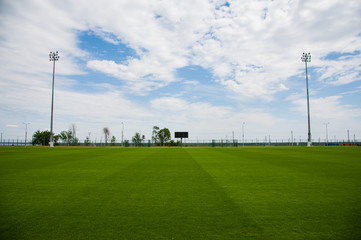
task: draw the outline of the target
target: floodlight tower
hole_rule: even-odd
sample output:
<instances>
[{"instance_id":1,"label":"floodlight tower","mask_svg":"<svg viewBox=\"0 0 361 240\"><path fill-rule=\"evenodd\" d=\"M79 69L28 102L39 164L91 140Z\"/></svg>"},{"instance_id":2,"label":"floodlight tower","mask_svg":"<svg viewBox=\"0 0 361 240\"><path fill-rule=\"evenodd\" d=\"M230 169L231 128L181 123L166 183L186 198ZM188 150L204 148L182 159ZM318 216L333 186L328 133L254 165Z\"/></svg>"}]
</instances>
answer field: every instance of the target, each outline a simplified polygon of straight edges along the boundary
<instances>
[{"instance_id":1,"label":"floodlight tower","mask_svg":"<svg viewBox=\"0 0 361 240\"><path fill-rule=\"evenodd\" d=\"M29 123L23 122L23 123L25 126L25 147L27 144L27 125L31 124Z\"/></svg>"},{"instance_id":2,"label":"floodlight tower","mask_svg":"<svg viewBox=\"0 0 361 240\"><path fill-rule=\"evenodd\" d=\"M326 141L328 147L328 125L331 123L328 122L323 124L326 126Z\"/></svg>"},{"instance_id":3,"label":"floodlight tower","mask_svg":"<svg viewBox=\"0 0 361 240\"><path fill-rule=\"evenodd\" d=\"M242 134L243 148L245 143L243 142L245 142L244 137L244 128L245 122L243 122L242 125Z\"/></svg>"},{"instance_id":4,"label":"floodlight tower","mask_svg":"<svg viewBox=\"0 0 361 240\"><path fill-rule=\"evenodd\" d=\"M52 93L51 110L51 117L50 134L50 141L49 146L52 147L54 146L54 142L53 137L54 133L53 132L53 111L54 93L54 87L55 69L55 62L58 61L58 60L60 56L58 55L58 51L54 52L50 51L49 58L50 61L53 61L53 70L52 87Z\"/></svg>"},{"instance_id":5,"label":"floodlight tower","mask_svg":"<svg viewBox=\"0 0 361 240\"><path fill-rule=\"evenodd\" d=\"M122 126L122 130L121 141L121 145L124 146L124 122L121 122Z\"/></svg>"},{"instance_id":6,"label":"floodlight tower","mask_svg":"<svg viewBox=\"0 0 361 240\"><path fill-rule=\"evenodd\" d=\"M309 96L308 81L307 64L307 62L311 62L311 54L309 53L303 53L302 57L301 58L302 62L305 62L306 75L306 79L307 95L307 104L308 122L308 141L307 146L310 147L312 146L311 132L310 125L310 115L309 100Z\"/></svg>"}]
</instances>

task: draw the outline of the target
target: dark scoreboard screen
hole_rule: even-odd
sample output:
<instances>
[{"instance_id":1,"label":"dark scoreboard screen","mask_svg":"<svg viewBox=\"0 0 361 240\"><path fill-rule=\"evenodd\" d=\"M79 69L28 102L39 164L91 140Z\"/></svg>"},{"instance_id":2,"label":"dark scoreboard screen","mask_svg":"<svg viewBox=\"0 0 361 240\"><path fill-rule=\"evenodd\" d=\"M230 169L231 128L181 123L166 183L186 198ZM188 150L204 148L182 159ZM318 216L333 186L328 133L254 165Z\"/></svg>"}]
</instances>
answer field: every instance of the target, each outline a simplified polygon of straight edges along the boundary
<instances>
[{"instance_id":1,"label":"dark scoreboard screen","mask_svg":"<svg viewBox=\"0 0 361 240\"><path fill-rule=\"evenodd\" d=\"M188 132L175 132L175 138L188 138Z\"/></svg>"}]
</instances>

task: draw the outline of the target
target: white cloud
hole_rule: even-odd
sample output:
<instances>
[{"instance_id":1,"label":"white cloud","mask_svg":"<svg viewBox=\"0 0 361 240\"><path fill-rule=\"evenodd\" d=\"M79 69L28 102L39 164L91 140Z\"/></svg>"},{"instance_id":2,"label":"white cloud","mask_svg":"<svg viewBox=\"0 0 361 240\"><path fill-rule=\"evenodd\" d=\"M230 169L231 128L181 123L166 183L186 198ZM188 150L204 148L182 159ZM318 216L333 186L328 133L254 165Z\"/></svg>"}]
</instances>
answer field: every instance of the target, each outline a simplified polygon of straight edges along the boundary
<instances>
[{"instance_id":1,"label":"white cloud","mask_svg":"<svg viewBox=\"0 0 361 240\"><path fill-rule=\"evenodd\" d=\"M197 1L197 3L190 1L182 1L182 3L164 2L155 2L148 4L143 1L133 1L132 6L122 3L115 7L120 11L114 11L114 9L109 9L110 14L114 14L114 21L110 21L102 24L94 23L92 24L102 26L102 28L112 32L137 52L140 58L129 59L126 63L118 64L108 60L106 65L104 61L92 61L88 63L88 67L110 74L126 82L131 89L138 93L143 93L166 85L176 80L175 71L179 68L187 66L188 62L187 57L190 53L189 48L205 30L203 30L206 25L201 21L203 13L208 2ZM93 8L85 7L86 11L92 12ZM202 8L202 11L197 12L197 7ZM93 20L99 20L95 16ZM133 16L137 16L136 20Z\"/></svg>"},{"instance_id":2,"label":"white cloud","mask_svg":"<svg viewBox=\"0 0 361 240\"><path fill-rule=\"evenodd\" d=\"M330 97L312 98L310 100L310 107L311 115L316 118L324 121L331 120L344 121L344 119L354 119L361 116L361 109L355 108L355 106L344 104L341 102L342 96L328 96ZM298 98L292 101L296 106L295 110L296 110L303 114L306 114L307 106L306 100Z\"/></svg>"},{"instance_id":3,"label":"white cloud","mask_svg":"<svg viewBox=\"0 0 361 240\"><path fill-rule=\"evenodd\" d=\"M230 10L226 6L215 12L215 17L211 25L212 32L194 47L195 56L194 62L212 70L221 79L220 83L244 95L269 98L272 94L284 89L275 87L283 83L288 77L298 74L298 69L303 68L300 59L302 51L312 51L316 63L312 65L317 67L321 57L332 51L344 51L345 47L349 49L360 49L359 38L359 31L354 22L361 23L361 19L357 14L360 10L361 6L354 1L342 4L338 1L326 2L320 1L316 3L307 1L276 1L272 2L238 1L230 1ZM225 71L219 71L220 66L227 64L231 62L232 70L227 70L229 76L225 76ZM358 66L357 62L348 61L349 69L357 73L360 69L352 69L351 66ZM347 72L346 68L339 72ZM259 68L249 68L255 65ZM265 8L267 13L265 18Z\"/></svg>"},{"instance_id":4,"label":"white cloud","mask_svg":"<svg viewBox=\"0 0 361 240\"><path fill-rule=\"evenodd\" d=\"M312 98L310 100L310 108L311 128L314 136L324 136L324 123L330 122L331 135L335 135L339 138L343 137L344 138L346 130L350 129L354 133L359 134L359 120L361 116L361 110L359 107L342 103L342 96L328 96L330 97ZM298 112L305 117L307 116L307 109L306 100L299 98L295 96L292 101L295 107L294 110ZM306 122L306 117L303 121Z\"/></svg>"},{"instance_id":5,"label":"white cloud","mask_svg":"<svg viewBox=\"0 0 361 240\"><path fill-rule=\"evenodd\" d=\"M272 135L272 137L280 139L285 132L278 127L282 126L288 130L292 128L293 123L268 113L265 109L253 109L247 108L237 109L227 106L217 106L204 102L191 102L181 98L168 97L155 99L151 102L152 112L161 115L163 121L167 123L170 128L174 131L183 130L191 132L190 138L194 139L198 136L208 140L216 137L225 139L227 135L229 140L234 130L237 139L241 138L242 121L246 123L247 138L260 139L267 135Z\"/></svg>"},{"instance_id":6,"label":"white cloud","mask_svg":"<svg viewBox=\"0 0 361 240\"><path fill-rule=\"evenodd\" d=\"M80 56L84 56L84 52L75 46L77 41L75 31L83 29L78 23L68 16L67 12L53 6L50 2L38 1L7 1L5 5L7 10L1 14L2 27L0 29L1 40L0 49L2 70L6 69L27 74L35 74L48 73L51 68L49 62L48 55L50 50L59 50L62 63L57 69L57 72L61 74L78 74L82 72L74 61L74 57Z\"/></svg>"},{"instance_id":7,"label":"white cloud","mask_svg":"<svg viewBox=\"0 0 361 240\"><path fill-rule=\"evenodd\" d=\"M157 59L151 59L147 57L142 58L144 59L131 59L126 62L126 64L118 64L113 61L103 60L102 61L96 60L88 61L87 67L103 72L126 82L127 86L132 90L138 94L146 93L152 90L166 85L167 84L176 80L173 72L179 67L171 66L172 64L165 63L163 64L157 61ZM184 65L179 65L180 68Z\"/></svg>"},{"instance_id":8,"label":"white cloud","mask_svg":"<svg viewBox=\"0 0 361 240\"><path fill-rule=\"evenodd\" d=\"M359 64L361 61L361 54L358 55L350 56L346 58L341 56L339 60L325 60L321 61L318 65L320 68L317 70L322 74L319 79L319 80L329 84L338 86L348 84L357 81L361 81L361 65Z\"/></svg>"},{"instance_id":9,"label":"white cloud","mask_svg":"<svg viewBox=\"0 0 361 240\"><path fill-rule=\"evenodd\" d=\"M187 80L183 81L184 84L193 85L195 86L201 84L197 81L193 80Z\"/></svg>"},{"instance_id":10,"label":"white cloud","mask_svg":"<svg viewBox=\"0 0 361 240\"><path fill-rule=\"evenodd\" d=\"M279 86L279 89L282 90L289 90L289 88L285 86L285 85L281 83Z\"/></svg>"},{"instance_id":11,"label":"white cloud","mask_svg":"<svg viewBox=\"0 0 361 240\"><path fill-rule=\"evenodd\" d=\"M188 103L185 100L178 98L164 97L166 98L162 98L154 99L150 102L152 107L159 110L163 111L176 112L180 112L185 110L188 106L187 107Z\"/></svg>"},{"instance_id":12,"label":"white cloud","mask_svg":"<svg viewBox=\"0 0 361 240\"><path fill-rule=\"evenodd\" d=\"M342 85L347 84L352 82L361 80L361 77L359 73L357 72L352 72L354 73L346 74L342 74L337 80L332 82L333 85Z\"/></svg>"}]
</instances>

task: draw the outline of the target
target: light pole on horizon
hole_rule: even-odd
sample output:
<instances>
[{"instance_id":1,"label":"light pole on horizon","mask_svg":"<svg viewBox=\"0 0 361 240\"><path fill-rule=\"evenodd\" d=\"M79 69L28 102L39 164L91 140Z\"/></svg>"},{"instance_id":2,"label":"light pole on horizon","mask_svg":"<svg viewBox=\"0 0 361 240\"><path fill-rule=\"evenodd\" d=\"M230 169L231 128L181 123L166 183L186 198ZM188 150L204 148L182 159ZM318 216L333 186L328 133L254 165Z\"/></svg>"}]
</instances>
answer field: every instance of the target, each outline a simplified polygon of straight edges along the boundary
<instances>
[{"instance_id":1,"label":"light pole on horizon","mask_svg":"<svg viewBox=\"0 0 361 240\"><path fill-rule=\"evenodd\" d=\"M232 136L233 140L232 138L233 143L233 147L235 145L234 136L234 131L232 131Z\"/></svg>"},{"instance_id":2,"label":"light pole on horizon","mask_svg":"<svg viewBox=\"0 0 361 240\"><path fill-rule=\"evenodd\" d=\"M27 144L27 125L31 123L27 123L23 122L23 123L25 126L25 147Z\"/></svg>"},{"instance_id":3,"label":"light pole on horizon","mask_svg":"<svg viewBox=\"0 0 361 240\"><path fill-rule=\"evenodd\" d=\"M242 125L242 136L243 148L245 143L244 140L245 142L244 137L244 126L245 122L243 122Z\"/></svg>"},{"instance_id":4,"label":"light pole on horizon","mask_svg":"<svg viewBox=\"0 0 361 240\"><path fill-rule=\"evenodd\" d=\"M326 141L327 145L325 146L328 146L328 124L331 124L328 122L323 124L326 126Z\"/></svg>"},{"instance_id":5,"label":"light pole on horizon","mask_svg":"<svg viewBox=\"0 0 361 240\"><path fill-rule=\"evenodd\" d=\"M122 130L121 141L122 146L124 146L124 141L123 143L124 138L123 140L124 136L124 122L121 122L122 126Z\"/></svg>"},{"instance_id":6,"label":"light pole on horizon","mask_svg":"<svg viewBox=\"0 0 361 240\"><path fill-rule=\"evenodd\" d=\"M311 130L310 127L310 115L309 98L308 80L307 66L307 62L311 62L311 54L309 53L303 53L303 54L301 58L302 62L305 62L306 78L307 97L307 104L308 122L308 141L307 146L310 147L312 146Z\"/></svg>"},{"instance_id":7,"label":"light pole on horizon","mask_svg":"<svg viewBox=\"0 0 361 240\"><path fill-rule=\"evenodd\" d=\"M49 58L50 61L53 61L53 70L52 87L52 93L51 110L51 116L50 133L50 139L49 146L52 147L54 146L53 135L54 135L53 130L53 112L54 94L54 88L55 70L55 62L58 61L58 60L60 56L58 55L58 51L54 52L50 51Z\"/></svg>"}]
</instances>

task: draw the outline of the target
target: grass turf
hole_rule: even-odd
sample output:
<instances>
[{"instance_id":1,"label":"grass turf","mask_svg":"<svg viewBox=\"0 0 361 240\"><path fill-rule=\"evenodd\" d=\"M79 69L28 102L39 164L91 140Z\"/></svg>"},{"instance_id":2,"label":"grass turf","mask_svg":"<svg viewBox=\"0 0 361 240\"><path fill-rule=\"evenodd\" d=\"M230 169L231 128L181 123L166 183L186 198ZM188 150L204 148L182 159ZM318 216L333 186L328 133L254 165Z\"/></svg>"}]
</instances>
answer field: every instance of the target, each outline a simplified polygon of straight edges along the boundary
<instances>
[{"instance_id":1,"label":"grass turf","mask_svg":"<svg viewBox=\"0 0 361 240\"><path fill-rule=\"evenodd\" d=\"M252 148L48 148L20 148L2 147L0 151L0 239L223 239L361 239L361 147L316 147L310 148L296 147Z\"/></svg>"}]
</instances>

